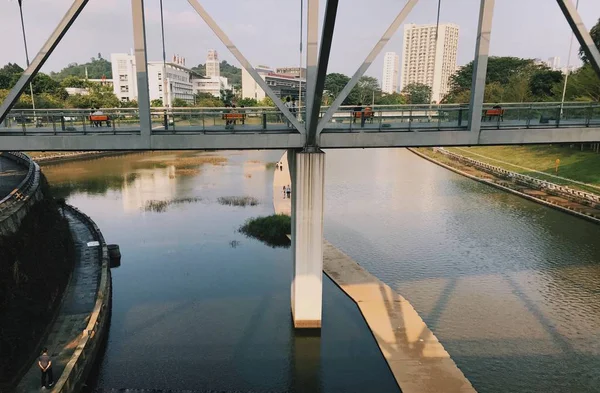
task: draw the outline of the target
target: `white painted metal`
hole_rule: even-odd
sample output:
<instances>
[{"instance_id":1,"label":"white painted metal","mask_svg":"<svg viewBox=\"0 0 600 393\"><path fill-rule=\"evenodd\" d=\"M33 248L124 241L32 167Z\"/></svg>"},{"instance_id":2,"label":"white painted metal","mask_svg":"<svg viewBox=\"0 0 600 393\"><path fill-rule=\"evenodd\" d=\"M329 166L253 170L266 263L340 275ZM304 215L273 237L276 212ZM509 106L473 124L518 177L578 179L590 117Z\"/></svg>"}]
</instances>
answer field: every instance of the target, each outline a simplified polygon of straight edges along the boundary
<instances>
[{"instance_id":1,"label":"white painted metal","mask_svg":"<svg viewBox=\"0 0 600 393\"><path fill-rule=\"evenodd\" d=\"M473 64L473 73L471 91L469 117L469 127L473 143L477 143L481 130L481 120L484 96L486 80L492 24L494 4L495 0L481 0L478 29L475 53Z\"/></svg>"},{"instance_id":2,"label":"white painted metal","mask_svg":"<svg viewBox=\"0 0 600 393\"><path fill-rule=\"evenodd\" d=\"M287 119L300 133L304 134L305 130L301 123L294 117L290 111L260 76L248 61L230 39L200 4L198 0L187 0L190 4L213 31L222 42L252 77L255 81L273 101L282 113Z\"/></svg>"},{"instance_id":3,"label":"white painted metal","mask_svg":"<svg viewBox=\"0 0 600 393\"><path fill-rule=\"evenodd\" d=\"M131 0L133 21L133 29L135 53L137 87L141 135L143 139L150 141L151 129L150 101L149 94L147 67L146 38L145 29L144 6L144 0Z\"/></svg>"},{"instance_id":4,"label":"white painted metal","mask_svg":"<svg viewBox=\"0 0 600 393\"><path fill-rule=\"evenodd\" d=\"M600 51L596 46L589 32L581 19L581 18L576 7L571 0L557 0L558 4L580 44L586 53L590 63L596 71L596 72L600 78Z\"/></svg>"},{"instance_id":5,"label":"white painted metal","mask_svg":"<svg viewBox=\"0 0 600 393\"><path fill-rule=\"evenodd\" d=\"M309 153L290 150L288 154L288 160L292 182L292 235L293 277L291 287L292 314L295 328L320 328L322 316L323 225L324 193L325 156L324 152Z\"/></svg>"},{"instance_id":6,"label":"white painted metal","mask_svg":"<svg viewBox=\"0 0 600 393\"><path fill-rule=\"evenodd\" d=\"M16 102L25 88L31 81L44 64L71 26L88 2L88 0L75 0L46 42L11 90L0 106L0 124L4 119L9 111Z\"/></svg>"},{"instance_id":7,"label":"white painted metal","mask_svg":"<svg viewBox=\"0 0 600 393\"><path fill-rule=\"evenodd\" d=\"M319 12L319 0L308 0L307 9L307 39L306 62L306 108L307 123L309 120L310 115L314 103L316 78L317 78L318 46ZM310 129L310 124L306 124L306 129Z\"/></svg>"},{"instance_id":8,"label":"white painted metal","mask_svg":"<svg viewBox=\"0 0 600 393\"><path fill-rule=\"evenodd\" d=\"M354 87L378 55L395 33L405 19L419 0L409 0L372 50L348 83L342 90L331 106L321 119L317 128L317 135L322 131L325 126L331 119L333 115L339 108Z\"/></svg>"}]
</instances>

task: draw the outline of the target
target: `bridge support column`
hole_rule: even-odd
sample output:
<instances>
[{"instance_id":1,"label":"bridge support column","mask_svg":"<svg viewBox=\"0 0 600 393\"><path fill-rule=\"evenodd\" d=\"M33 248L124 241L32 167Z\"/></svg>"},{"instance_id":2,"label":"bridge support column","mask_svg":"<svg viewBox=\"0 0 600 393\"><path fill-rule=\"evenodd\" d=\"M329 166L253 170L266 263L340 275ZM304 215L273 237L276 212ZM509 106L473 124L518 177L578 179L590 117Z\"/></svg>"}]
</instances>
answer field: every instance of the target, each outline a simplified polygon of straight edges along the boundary
<instances>
[{"instance_id":1,"label":"bridge support column","mask_svg":"<svg viewBox=\"0 0 600 393\"><path fill-rule=\"evenodd\" d=\"M291 288L291 310L295 328L321 328L322 314L323 225L324 185L325 154L321 152L308 153L288 150L288 160L292 182L292 236L293 274Z\"/></svg>"}]
</instances>

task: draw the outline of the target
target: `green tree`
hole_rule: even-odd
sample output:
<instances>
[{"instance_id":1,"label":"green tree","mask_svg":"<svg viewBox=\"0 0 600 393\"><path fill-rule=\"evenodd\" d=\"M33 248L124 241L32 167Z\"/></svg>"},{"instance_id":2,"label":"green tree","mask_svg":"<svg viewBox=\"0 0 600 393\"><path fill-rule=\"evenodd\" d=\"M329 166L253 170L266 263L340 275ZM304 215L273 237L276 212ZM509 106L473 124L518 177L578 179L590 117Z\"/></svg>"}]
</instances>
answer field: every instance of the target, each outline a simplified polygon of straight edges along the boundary
<instances>
[{"instance_id":1,"label":"green tree","mask_svg":"<svg viewBox=\"0 0 600 393\"><path fill-rule=\"evenodd\" d=\"M255 107L259 104L257 100L252 98L243 98L238 100L238 105L240 106L244 105L246 107Z\"/></svg>"},{"instance_id":2,"label":"green tree","mask_svg":"<svg viewBox=\"0 0 600 393\"><path fill-rule=\"evenodd\" d=\"M600 79L590 64L588 63L569 76L566 94L566 100L585 101L600 101Z\"/></svg>"},{"instance_id":3,"label":"green tree","mask_svg":"<svg viewBox=\"0 0 600 393\"><path fill-rule=\"evenodd\" d=\"M506 84L510 81L511 76L527 68L535 67L533 59L525 59L513 57L495 57L493 56L488 58L488 66L487 70L486 83L498 82L502 84ZM452 91L458 91L471 88L473 72L473 61L460 68L451 78L450 81Z\"/></svg>"},{"instance_id":4,"label":"green tree","mask_svg":"<svg viewBox=\"0 0 600 393\"><path fill-rule=\"evenodd\" d=\"M229 89L221 89L220 92L220 100L226 104L232 104L233 98L234 100L234 95L233 90Z\"/></svg>"},{"instance_id":5,"label":"green tree","mask_svg":"<svg viewBox=\"0 0 600 393\"><path fill-rule=\"evenodd\" d=\"M68 76L60 82L60 85L64 88L84 88L88 87L88 83L83 79L76 76Z\"/></svg>"},{"instance_id":6,"label":"green tree","mask_svg":"<svg viewBox=\"0 0 600 393\"><path fill-rule=\"evenodd\" d=\"M590 34L594 43L595 43L596 47L600 50L600 18L599 18L597 23L594 25L590 31ZM583 62L587 64L589 61L582 47L580 47L579 54L580 57Z\"/></svg>"},{"instance_id":7,"label":"green tree","mask_svg":"<svg viewBox=\"0 0 600 393\"><path fill-rule=\"evenodd\" d=\"M259 103L259 106L262 107L274 107L275 105L273 101L270 97L266 96L266 97L262 99Z\"/></svg>"},{"instance_id":8,"label":"green tree","mask_svg":"<svg viewBox=\"0 0 600 393\"><path fill-rule=\"evenodd\" d=\"M337 97L342 90L350 80L349 76L339 73L331 73L326 75L324 87L326 94L330 97L332 101Z\"/></svg>"},{"instance_id":9,"label":"green tree","mask_svg":"<svg viewBox=\"0 0 600 393\"><path fill-rule=\"evenodd\" d=\"M0 69L0 89L11 89L14 84L18 79L24 70L18 64L14 63L9 63L1 68Z\"/></svg>"},{"instance_id":10,"label":"green tree","mask_svg":"<svg viewBox=\"0 0 600 393\"><path fill-rule=\"evenodd\" d=\"M124 108L138 108L139 106L138 101L136 100L131 100L129 101L122 101L119 103L119 107Z\"/></svg>"},{"instance_id":11,"label":"green tree","mask_svg":"<svg viewBox=\"0 0 600 393\"><path fill-rule=\"evenodd\" d=\"M82 64L71 63L60 71L56 73L52 72L50 75L54 80L61 81L70 76L75 76L84 79L86 75L85 71L87 67L89 79L100 79L104 77L108 79L112 79L112 66L110 62L102 58L91 58L90 62Z\"/></svg>"},{"instance_id":12,"label":"green tree","mask_svg":"<svg viewBox=\"0 0 600 393\"><path fill-rule=\"evenodd\" d=\"M404 87L402 92L405 96L408 103L411 104L428 104L431 100L431 96L432 92L430 87L424 84L417 83L413 83Z\"/></svg>"},{"instance_id":13,"label":"green tree","mask_svg":"<svg viewBox=\"0 0 600 393\"><path fill-rule=\"evenodd\" d=\"M173 98L172 106L176 108L179 107L186 107L188 106L188 102L180 98L175 98L174 100Z\"/></svg>"},{"instance_id":14,"label":"green tree","mask_svg":"<svg viewBox=\"0 0 600 393\"><path fill-rule=\"evenodd\" d=\"M365 104L372 103L370 102L378 100L382 95L378 80L376 78L368 76L362 76L359 80L357 84L351 91L348 97L350 102L347 104L355 104L359 102Z\"/></svg>"},{"instance_id":15,"label":"green tree","mask_svg":"<svg viewBox=\"0 0 600 393\"><path fill-rule=\"evenodd\" d=\"M152 99L150 103L151 107L162 107L163 105L163 101L160 99Z\"/></svg>"},{"instance_id":16,"label":"green tree","mask_svg":"<svg viewBox=\"0 0 600 393\"><path fill-rule=\"evenodd\" d=\"M385 94L380 97L375 103L378 105L401 105L406 103L406 100L404 96L398 93L393 93L389 94Z\"/></svg>"},{"instance_id":17,"label":"green tree","mask_svg":"<svg viewBox=\"0 0 600 393\"><path fill-rule=\"evenodd\" d=\"M529 88L531 92L534 96L540 97L544 99L553 98L554 94L554 88L556 84L560 85L563 80L563 75L560 71L544 70L540 70L532 75L532 76L529 80Z\"/></svg>"}]
</instances>

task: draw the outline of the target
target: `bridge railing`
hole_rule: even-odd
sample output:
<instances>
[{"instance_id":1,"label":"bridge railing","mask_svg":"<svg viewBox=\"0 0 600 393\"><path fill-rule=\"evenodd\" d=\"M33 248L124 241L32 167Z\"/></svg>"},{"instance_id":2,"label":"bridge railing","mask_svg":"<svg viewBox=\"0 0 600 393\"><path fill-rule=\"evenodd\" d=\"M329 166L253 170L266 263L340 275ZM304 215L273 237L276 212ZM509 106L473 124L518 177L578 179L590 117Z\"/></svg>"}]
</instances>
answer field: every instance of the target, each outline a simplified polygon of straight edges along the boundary
<instances>
[{"instance_id":1,"label":"bridge railing","mask_svg":"<svg viewBox=\"0 0 600 393\"><path fill-rule=\"evenodd\" d=\"M468 105L463 104L419 105L376 105L357 108L353 106L342 106L324 127L324 132L386 131L420 131L467 130L470 116ZM215 108L186 107L182 108L151 108L152 132L158 134L229 132L296 132L279 110L273 107ZM107 108L100 111L109 118L102 121L91 121L92 110L86 109L57 109L13 110L0 127L0 134L36 135L41 134L136 134L140 134L139 110L135 108ZM588 102L569 102L565 103L514 103L484 104L481 116L483 129L552 128L583 127L600 127L600 103ZM295 114L302 123L305 119L304 107ZM321 116L325 113L328 107L321 107Z\"/></svg>"},{"instance_id":2,"label":"bridge railing","mask_svg":"<svg viewBox=\"0 0 600 393\"><path fill-rule=\"evenodd\" d=\"M5 134L33 135L42 134L95 134L99 133L126 134L140 134L140 120L138 108L107 108L100 111L106 118L97 122L98 117L91 117L93 112L88 109L58 109L12 110L4 123L0 125L0 135ZM271 107L227 108L152 108L151 113L152 130L156 133L203 132L230 130L233 132L247 130L255 131L264 130L282 130L294 132L287 120L279 110ZM302 118L302 113L297 113L298 118Z\"/></svg>"}]
</instances>

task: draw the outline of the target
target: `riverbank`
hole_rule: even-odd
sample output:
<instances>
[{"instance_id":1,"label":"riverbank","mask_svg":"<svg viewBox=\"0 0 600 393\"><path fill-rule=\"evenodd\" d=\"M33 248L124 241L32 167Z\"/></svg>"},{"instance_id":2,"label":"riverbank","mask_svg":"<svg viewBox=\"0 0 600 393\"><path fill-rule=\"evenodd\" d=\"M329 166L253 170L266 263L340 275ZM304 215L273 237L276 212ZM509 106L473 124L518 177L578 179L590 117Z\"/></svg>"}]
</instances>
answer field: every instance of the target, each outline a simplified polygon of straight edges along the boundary
<instances>
[{"instance_id":1,"label":"riverbank","mask_svg":"<svg viewBox=\"0 0 600 393\"><path fill-rule=\"evenodd\" d=\"M97 158L127 154L132 153L127 151L76 151L74 152L31 152L27 153L30 157L40 165L44 165L58 163L87 159L92 158Z\"/></svg>"},{"instance_id":2,"label":"riverbank","mask_svg":"<svg viewBox=\"0 0 600 393\"><path fill-rule=\"evenodd\" d=\"M51 391L56 392L78 392L83 385L93 364L102 339L108 328L111 294L111 282L107 246L99 229L89 217L72 207L65 207L63 214L69 224L76 249L75 265L50 333L42 346L47 347L52 358L55 384ZM14 392L22 393L40 390L40 373L36 358L17 386Z\"/></svg>"},{"instance_id":3,"label":"riverbank","mask_svg":"<svg viewBox=\"0 0 600 393\"><path fill-rule=\"evenodd\" d=\"M476 392L472 386L428 327L409 302L384 283L361 267L358 263L325 240L323 267L324 273L349 297L355 302L373 335L399 387L404 393L443 392ZM282 170L276 170L273 183L273 203L276 214L289 214L291 210L291 200L283 197L282 185L291 183L286 153L279 162L283 165Z\"/></svg>"},{"instance_id":4,"label":"riverbank","mask_svg":"<svg viewBox=\"0 0 600 393\"><path fill-rule=\"evenodd\" d=\"M578 144L572 147L563 145L490 146L481 146L464 148L460 147L446 148L449 151L517 173L581 190L600 194L600 154L596 153L595 149L582 150Z\"/></svg>"},{"instance_id":5,"label":"riverbank","mask_svg":"<svg viewBox=\"0 0 600 393\"><path fill-rule=\"evenodd\" d=\"M449 154L441 154L445 152L427 148L407 149L419 156L454 172L475 180L539 203L552 208L560 210L595 223L600 224L600 204L595 196L576 191L562 186L545 181L541 181L496 167L453 153Z\"/></svg>"}]
</instances>

